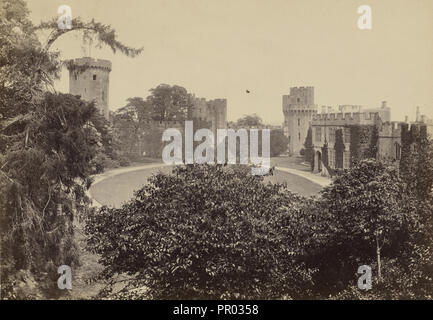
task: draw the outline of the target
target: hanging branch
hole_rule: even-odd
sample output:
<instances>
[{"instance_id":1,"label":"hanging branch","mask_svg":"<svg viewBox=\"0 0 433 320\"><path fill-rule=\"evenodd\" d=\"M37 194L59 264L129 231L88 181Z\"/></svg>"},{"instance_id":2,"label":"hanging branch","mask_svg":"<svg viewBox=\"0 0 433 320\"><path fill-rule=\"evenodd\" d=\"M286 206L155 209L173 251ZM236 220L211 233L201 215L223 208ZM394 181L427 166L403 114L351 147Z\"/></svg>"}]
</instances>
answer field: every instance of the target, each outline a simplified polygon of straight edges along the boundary
<instances>
[{"instance_id":1,"label":"hanging branch","mask_svg":"<svg viewBox=\"0 0 433 320\"><path fill-rule=\"evenodd\" d=\"M57 20L55 18L46 22L41 22L40 25L36 26L34 30L52 30L44 48L47 52L55 41L64 34L76 31L83 31L83 40L90 39L93 37L97 36L98 44L99 47L104 44L110 47L115 54L118 51L130 57L135 57L143 51L143 48L136 49L125 45L118 41L116 31L109 25L105 25L101 23L97 22L93 19L89 22L84 22L79 18L72 19L72 29L62 29L58 28Z\"/></svg>"}]
</instances>

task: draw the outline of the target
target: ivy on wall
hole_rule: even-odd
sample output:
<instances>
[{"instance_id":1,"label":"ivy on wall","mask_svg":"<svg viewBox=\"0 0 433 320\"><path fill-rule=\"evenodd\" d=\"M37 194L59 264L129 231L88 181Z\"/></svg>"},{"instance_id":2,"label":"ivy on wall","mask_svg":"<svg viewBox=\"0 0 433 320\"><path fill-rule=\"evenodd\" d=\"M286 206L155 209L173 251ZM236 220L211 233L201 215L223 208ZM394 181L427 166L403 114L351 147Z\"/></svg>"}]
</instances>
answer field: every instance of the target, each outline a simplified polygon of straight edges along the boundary
<instances>
[{"instance_id":1,"label":"ivy on wall","mask_svg":"<svg viewBox=\"0 0 433 320\"><path fill-rule=\"evenodd\" d=\"M326 141L322 148L322 160L323 166L327 169L328 173L332 176L336 173L335 172L329 165L329 158L328 145Z\"/></svg>"},{"instance_id":2,"label":"ivy on wall","mask_svg":"<svg viewBox=\"0 0 433 320\"><path fill-rule=\"evenodd\" d=\"M409 190L415 194L417 198L422 200L427 199L431 199L433 187L433 160L433 141L428 136L427 127L424 125L413 125L409 127L407 124L403 124L401 132L401 149L400 172L401 177L407 185Z\"/></svg>"},{"instance_id":3,"label":"ivy on wall","mask_svg":"<svg viewBox=\"0 0 433 320\"><path fill-rule=\"evenodd\" d=\"M307 134L304 144L304 153L305 161L310 163L311 165L311 169L313 172L314 168L314 154L312 136L312 130L313 129L309 128Z\"/></svg>"},{"instance_id":4,"label":"ivy on wall","mask_svg":"<svg viewBox=\"0 0 433 320\"><path fill-rule=\"evenodd\" d=\"M404 173L408 171L409 162L410 150L412 142L412 133L409 129L409 125L407 123L403 123L401 127L401 153L400 168L400 172Z\"/></svg>"},{"instance_id":5,"label":"ivy on wall","mask_svg":"<svg viewBox=\"0 0 433 320\"><path fill-rule=\"evenodd\" d=\"M360 126L356 125L354 126L350 126L350 163L351 167L359 158L360 150Z\"/></svg>"},{"instance_id":6,"label":"ivy on wall","mask_svg":"<svg viewBox=\"0 0 433 320\"><path fill-rule=\"evenodd\" d=\"M363 158L372 158L376 159L378 150L378 130L376 126L373 126L369 128L370 134L370 141L369 146L364 152Z\"/></svg>"},{"instance_id":7,"label":"ivy on wall","mask_svg":"<svg viewBox=\"0 0 433 320\"><path fill-rule=\"evenodd\" d=\"M354 125L350 127L350 148L351 166L356 162L364 158L376 158L377 151L378 133L377 127L374 125Z\"/></svg>"}]
</instances>

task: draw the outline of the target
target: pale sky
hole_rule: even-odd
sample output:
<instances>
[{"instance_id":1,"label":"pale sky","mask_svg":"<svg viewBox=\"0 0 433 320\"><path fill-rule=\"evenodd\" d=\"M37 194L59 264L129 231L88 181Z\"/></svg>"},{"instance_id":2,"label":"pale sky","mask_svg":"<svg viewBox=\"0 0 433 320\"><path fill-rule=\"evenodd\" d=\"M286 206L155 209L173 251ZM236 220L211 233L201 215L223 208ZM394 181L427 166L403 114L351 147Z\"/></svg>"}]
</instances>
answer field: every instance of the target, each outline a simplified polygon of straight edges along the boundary
<instances>
[{"instance_id":1,"label":"pale sky","mask_svg":"<svg viewBox=\"0 0 433 320\"><path fill-rule=\"evenodd\" d=\"M124 105L127 98L136 96L147 97L150 89L162 83L181 85L197 96L209 99L224 98L228 99L228 120L235 120L245 114L257 113L269 124L283 123L282 94L288 94L290 86L315 86L315 102L319 105L359 104L367 108L379 106L384 99L392 109L392 120L403 120L406 114L414 120L416 106L420 106L422 112L433 118L433 0L175 0L28 0L32 20L36 23L57 16L57 6L64 4L71 6L73 17L91 18L114 27L121 41L130 46L144 47L143 53L134 59L118 54L114 55L109 49L91 49L90 57L112 60L113 69L110 75L110 109L114 110ZM79 39L72 36L66 36L53 45L60 50L64 59L89 56L89 49L83 50ZM370 5L372 9L372 30L359 30L357 26L358 15L357 8L361 5ZM68 92L67 69L56 86L59 91Z\"/></svg>"}]
</instances>

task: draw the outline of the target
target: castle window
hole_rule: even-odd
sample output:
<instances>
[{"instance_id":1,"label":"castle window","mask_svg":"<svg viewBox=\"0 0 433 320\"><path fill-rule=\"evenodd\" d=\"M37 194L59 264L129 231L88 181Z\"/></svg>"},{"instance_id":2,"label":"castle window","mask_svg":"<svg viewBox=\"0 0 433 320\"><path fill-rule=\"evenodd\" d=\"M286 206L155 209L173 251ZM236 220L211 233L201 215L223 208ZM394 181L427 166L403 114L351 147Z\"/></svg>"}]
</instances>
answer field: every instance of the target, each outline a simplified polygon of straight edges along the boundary
<instances>
[{"instance_id":1,"label":"castle window","mask_svg":"<svg viewBox=\"0 0 433 320\"><path fill-rule=\"evenodd\" d=\"M299 140L301 140L301 135L299 131L298 136Z\"/></svg>"},{"instance_id":2,"label":"castle window","mask_svg":"<svg viewBox=\"0 0 433 320\"><path fill-rule=\"evenodd\" d=\"M300 98L297 98L297 102L300 102Z\"/></svg>"},{"instance_id":3,"label":"castle window","mask_svg":"<svg viewBox=\"0 0 433 320\"><path fill-rule=\"evenodd\" d=\"M343 169L346 169L350 167L350 151L344 151L343 162Z\"/></svg>"},{"instance_id":4,"label":"castle window","mask_svg":"<svg viewBox=\"0 0 433 320\"><path fill-rule=\"evenodd\" d=\"M321 142L322 136L321 127L316 127L315 130L315 141L317 142Z\"/></svg>"},{"instance_id":5,"label":"castle window","mask_svg":"<svg viewBox=\"0 0 433 320\"><path fill-rule=\"evenodd\" d=\"M300 126L300 119L298 117L298 126Z\"/></svg>"},{"instance_id":6,"label":"castle window","mask_svg":"<svg viewBox=\"0 0 433 320\"><path fill-rule=\"evenodd\" d=\"M348 128L344 128L344 142L346 143L350 143L350 129Z\"/></svg>"},{"instance_id":7,"label":"castle window","mask_svg":"<svg viewBox=\"0 0 433 320\"><path fill-rule=\"evenodd\" d=\"M104 96L104 91L102 91L102 101L105 101Z\"/></svg>"},{"instance_id":8,"label":"castle window","mask_svg":"<svg viewBox=\"0 0 433 320\"><path fill-rule=\"evenodd\" d=\"M94 73L93 78L93 80L96 80L96 75Z\"/></svg>"},{"instance_id":9,"label":"castle window","mask_svg":"<svg viewBox=\"0 0 433 320\"><path fill-rule=\"evenodd\" d=\"M335 153L334 149L330 148L328 151L328 159L329 167L333 169L335 169Z\"/></svg>"},{"instance_id":10,"label":"castle window","mask_svg":"<svg viewBox=\"0 0 433 320\"><path fill-rule=\"evenodd\" d=\"M329 131L329 142L335 142L335 128L330 128Z\"/></svg>"},{"instance_id":11,"label":"castle window","mask_svg":"<svg viewBox=\"0 0 433 320\"><path fill-rule=\"evenodd\" d=\"M75 80L79 79L78 78L77 75L74 76Z\"/></svg>"}]
</instances>

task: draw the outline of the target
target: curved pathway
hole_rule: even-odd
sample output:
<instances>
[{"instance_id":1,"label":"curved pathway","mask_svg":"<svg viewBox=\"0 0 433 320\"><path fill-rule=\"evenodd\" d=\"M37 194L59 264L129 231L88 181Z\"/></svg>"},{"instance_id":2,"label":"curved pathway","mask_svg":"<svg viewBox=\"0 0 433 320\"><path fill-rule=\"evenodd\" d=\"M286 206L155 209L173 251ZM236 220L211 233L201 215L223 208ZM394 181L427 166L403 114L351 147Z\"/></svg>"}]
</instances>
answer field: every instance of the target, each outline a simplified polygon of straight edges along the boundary
<instances>
[{"instance_id":1,"label":"curved pathway","mask_svg":"<svg viewBox=\"0 0 433 320\"><path fill-rule=\"evenodd\" d=\"M278 167L278 166L274 169L281 171L297 175L306 179L321 186L321 187L325 187L331 184L332 180L329 178L316 174L310 173L312 172L303 171L291 168L283 167Z\"/></svg>"},{"instance_id":2,"label":"curved pathway","mask_svg":"<svg viewBox=\"0 0 433 320\"><path fill-rule=\"evenodd\" d=\"M145 184L148 178L152 175L160 171L168 174L172 170L172 166L161 163L154 164L149 164L133 167L114 169L94 176L94 182L88 193L95 206L107 205L109 206L120 207L122 203L130 199L135 191ZM306 196L311 196L316 194L324 187L330 184L331 180L327 178L304 171L291 168L277 166L273 176L266 177L265 181L276 183L286 182L290 191Z\"/></svg>"}]
</instances>

